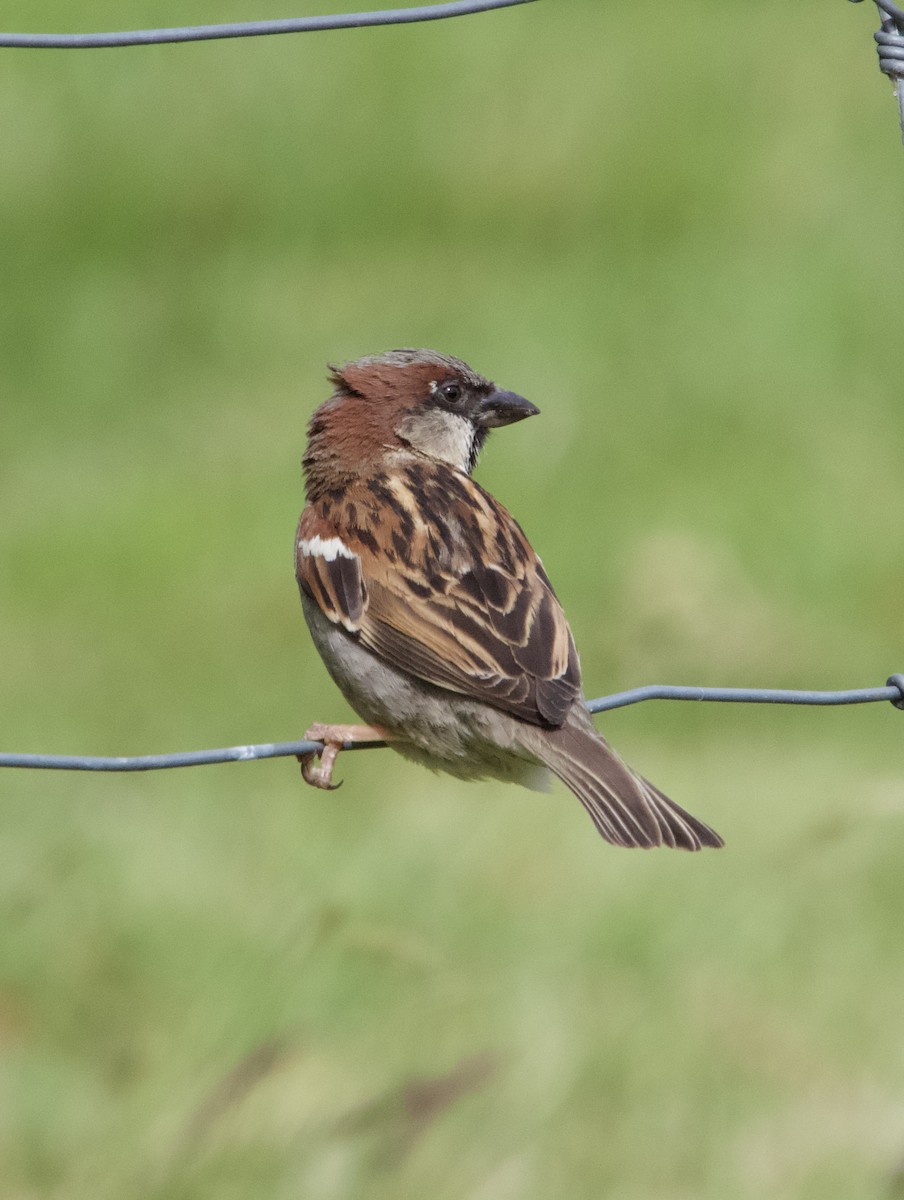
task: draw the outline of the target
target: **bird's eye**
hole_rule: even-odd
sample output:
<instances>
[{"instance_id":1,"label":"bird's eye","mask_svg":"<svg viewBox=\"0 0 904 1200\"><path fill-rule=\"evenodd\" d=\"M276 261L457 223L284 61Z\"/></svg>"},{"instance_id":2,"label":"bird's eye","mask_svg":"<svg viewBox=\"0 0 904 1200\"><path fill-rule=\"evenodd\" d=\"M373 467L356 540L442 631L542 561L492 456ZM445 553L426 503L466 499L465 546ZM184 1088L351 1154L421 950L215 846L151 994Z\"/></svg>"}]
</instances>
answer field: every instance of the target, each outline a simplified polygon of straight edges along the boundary
<instances>
[{"instance_id":1,"label":"bird's eye","mask_svg":"<svg viewBox=\"0 0 904 1200\"><path fill-rule=\"evenodd\" d=\"M459 402L462 398L462 387L457 383L451 382L443 385L440 390L443 397L448 403L453 404Z\"/></svg>"}]
</instances>

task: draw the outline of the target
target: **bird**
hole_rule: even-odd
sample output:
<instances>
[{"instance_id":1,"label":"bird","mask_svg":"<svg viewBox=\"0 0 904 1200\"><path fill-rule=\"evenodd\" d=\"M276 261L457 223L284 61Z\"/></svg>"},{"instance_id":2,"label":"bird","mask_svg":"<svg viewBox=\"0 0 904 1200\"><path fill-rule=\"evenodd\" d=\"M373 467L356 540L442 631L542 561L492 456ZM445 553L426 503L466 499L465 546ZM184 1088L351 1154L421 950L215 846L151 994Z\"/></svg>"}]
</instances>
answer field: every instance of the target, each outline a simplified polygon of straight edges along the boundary
<instances>
[{"instance_id":1,"label":"bird","mask_svg":"<svg viewBox=\"0 0 904 1200\"><path fill-rule=\"evenodd\" d=\"M665 846L692 851L724 844L720 836L628 766L593 725L584 700L579 661L570 627L541 561L513 516L471 476L489 432L538 414L540 409L520 395L500 388L458 358L427 349L397 349L329 367L332 395L311 414L303 463L306 503L296 531L295 568L305 620L326 668L365 726L316 724L305 735L324 747L299 756L304 778L316 787L331 788L336 755L350 741L382 741L409 759L462 779L494 778L541 790L554 774L577 796L605 841L624 848Z\"/></svg>"}]
</instances>

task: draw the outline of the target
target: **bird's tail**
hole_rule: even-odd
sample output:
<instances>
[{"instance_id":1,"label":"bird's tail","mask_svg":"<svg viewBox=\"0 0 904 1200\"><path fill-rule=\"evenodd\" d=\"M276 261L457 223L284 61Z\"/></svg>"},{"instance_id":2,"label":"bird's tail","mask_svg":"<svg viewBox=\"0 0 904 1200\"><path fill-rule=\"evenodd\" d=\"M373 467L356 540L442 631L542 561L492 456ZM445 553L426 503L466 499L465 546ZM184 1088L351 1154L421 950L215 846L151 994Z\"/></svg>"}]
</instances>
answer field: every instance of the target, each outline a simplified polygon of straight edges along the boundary
<instances>
[{"instance_id":1,"label":"bird's tail","mask_svg":"<svg viewBox=\"0 0 904 1200\"><path fill-rule=\"evenodd\" d=\"M570 717L566 726L545 732L542 758L545 763L580 799L603 838L617 846L649 848L663 845L695 852L704 847L722 847L724 841L715 831L684 810L627 765L581 713Z\"/></svg>"}]
</instances>

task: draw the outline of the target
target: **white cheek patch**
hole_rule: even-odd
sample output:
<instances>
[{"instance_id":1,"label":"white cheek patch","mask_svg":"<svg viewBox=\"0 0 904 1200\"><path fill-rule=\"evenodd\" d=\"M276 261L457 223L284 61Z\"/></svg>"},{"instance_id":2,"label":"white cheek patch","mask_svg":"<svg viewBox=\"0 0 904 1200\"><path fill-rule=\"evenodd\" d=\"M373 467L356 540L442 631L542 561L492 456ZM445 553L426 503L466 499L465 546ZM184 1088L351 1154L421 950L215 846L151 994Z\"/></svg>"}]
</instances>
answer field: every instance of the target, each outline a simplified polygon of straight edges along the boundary
<instances>
[{"instance_id":1,"label":"white cheek patch","mask_svg":"<svg viewBox=\"0 0 904 1200\"><path fill-rule=\"evenodd\" d=\"M449 414L447 418L446 431L448 449L447 458L454 465L466 470L470 461L474 435L474 427L470 421L460 416Z\"/></svg>"},{"instance_id":2,"label":"white cheek patch","mask_svg":"<svg viewBox=\"0 0 904 1200\"><path fill-rule=\"evenodd\" d=\"M325 539L317 535L311 540L299 539L298 546L299 552L302 556L321 558L328 562L334 562L337 558L356 559L357 557L339 538L335 537Z\"/></svg>"},{"instance_id":3,"label":"white cheek patch","mask_svg":"<svg viewBox=\"0 0 904 1200\"><path fill-rule=\"evenodd\" d=\"M471 453L474 440L474 427L470 421L461 415L433 408L408 413L397 429L397 433L415 449L432 458L446 463L463 471L467 471L471 462Z\"/></svg>"}]
</instances>

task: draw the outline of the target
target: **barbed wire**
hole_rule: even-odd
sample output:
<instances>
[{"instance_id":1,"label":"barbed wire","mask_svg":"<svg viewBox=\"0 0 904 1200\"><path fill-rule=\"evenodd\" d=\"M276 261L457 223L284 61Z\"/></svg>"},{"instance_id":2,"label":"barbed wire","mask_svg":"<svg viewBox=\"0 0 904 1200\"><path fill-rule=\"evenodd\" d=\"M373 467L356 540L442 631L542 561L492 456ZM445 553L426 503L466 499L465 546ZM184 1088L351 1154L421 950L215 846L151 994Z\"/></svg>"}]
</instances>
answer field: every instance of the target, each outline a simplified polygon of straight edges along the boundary
<instances>
[{"instance_id":1,"label":"barbed wire","mask_svg":"<svg viewBox=\"0 0 904 1200\"><path fill-rule=\"evenodd\" d=\"M652 700L836 706L890 701L897 708L904 710L904 674L893 674L884 687L839 691L818 691L652 685L612 694L588 701L587 706L591 713L608 711ZM0 767L81 771L125 772L146 771L287 757L320 752L324 749L322 741L303 740L240 746L168 754L125 757L102 757L59 755L0 753ZM383 748L386 742L344 742L343 751Z\"/></svg>"},{"instance_id":2,"label":"barbed wire","mask_svg":"<svg viewBox=\"0 0 904 1200\"><path fill-rule=\"evenodd\" d=\"M904 142L904 10L900 9L892 0L875 0L881 20L881 28L873 35L877 44L880 70L890 78L893 84L898 105L902 136ZM856 4L862 0L853 0Z\"/></svg>"},{"instance_id":3,"label":"barbed wire","mask_svg":"<svg viewBox=\"0 0 904 1200\"><path fill-rule=\"evenodd\" d=\"M446 3L423 5L407 8L272 20L111 32L50 34L30 33L0 33L0 47L15 48L48 48L65 49L100 48L199 41L414 23L450 18L535 2L535 0L454 0Z\"/></svg>"}]
</instances>

